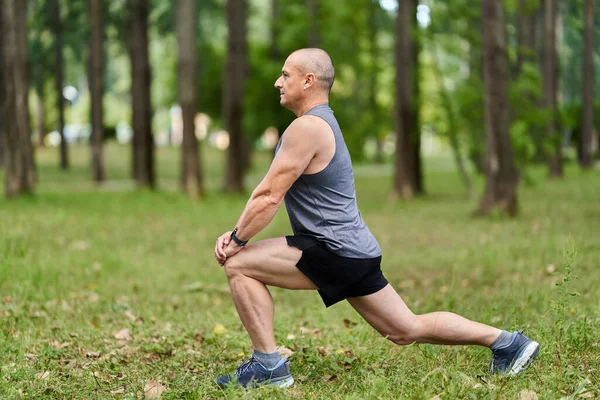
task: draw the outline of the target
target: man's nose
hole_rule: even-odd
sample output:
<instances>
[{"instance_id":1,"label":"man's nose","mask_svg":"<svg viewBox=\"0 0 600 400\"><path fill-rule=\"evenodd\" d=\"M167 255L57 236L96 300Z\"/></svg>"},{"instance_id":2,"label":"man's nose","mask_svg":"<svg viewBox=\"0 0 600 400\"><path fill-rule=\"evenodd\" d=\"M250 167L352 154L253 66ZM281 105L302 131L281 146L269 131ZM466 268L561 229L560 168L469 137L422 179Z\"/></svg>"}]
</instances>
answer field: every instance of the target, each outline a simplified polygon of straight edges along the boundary
<instances>
[{"instance_id":1,"label":"man's nose","mask_svg":"<svg viewBox=\"0 0 600 400\"><path fill-rule=\"evenodd\" d=\"M280 82L280 78L279 78L275 81L274 86L279 89L280 88L281 88Z\"/></svg>"}]
</instances>

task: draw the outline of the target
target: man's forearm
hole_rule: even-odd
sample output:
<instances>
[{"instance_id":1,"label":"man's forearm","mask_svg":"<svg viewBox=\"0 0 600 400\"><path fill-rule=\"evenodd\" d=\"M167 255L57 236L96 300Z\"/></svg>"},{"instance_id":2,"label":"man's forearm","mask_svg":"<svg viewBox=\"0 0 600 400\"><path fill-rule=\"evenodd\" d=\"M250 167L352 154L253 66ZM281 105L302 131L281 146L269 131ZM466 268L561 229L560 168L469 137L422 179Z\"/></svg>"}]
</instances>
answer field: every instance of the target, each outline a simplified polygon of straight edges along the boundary
<instances>
[{"instance_id":1,"label":"man's forearm","mask_svg":"<svg viewBox=\"0 0 600 400\"><path fill-rule=\"evenodd\" d=\"M265 195L259 196L252 196L247 203L243 212L236 225L238 229L236 236L242 240L247 241L256 235L266 227L273 219L279 207L281 202L272 199Z\"/></svg>"}]
</instances>

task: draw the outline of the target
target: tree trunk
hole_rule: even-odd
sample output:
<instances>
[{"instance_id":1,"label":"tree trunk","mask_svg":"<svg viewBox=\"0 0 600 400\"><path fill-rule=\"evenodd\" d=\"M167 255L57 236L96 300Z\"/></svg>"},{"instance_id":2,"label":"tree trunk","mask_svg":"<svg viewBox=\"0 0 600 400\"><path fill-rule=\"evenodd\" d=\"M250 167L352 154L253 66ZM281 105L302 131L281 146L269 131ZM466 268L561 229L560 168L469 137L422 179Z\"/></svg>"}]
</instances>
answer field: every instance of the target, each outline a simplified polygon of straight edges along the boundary
<instances>
[{"instance_id":1,"label":"tree trunk","mask_svg":"<svg viewBox=\"0 0 600 400\"><path fill-rule=\"evenodd\" d=\"M465 163L460 148L458 136L458 128L456 122L458 119L454 111L451 97L446 88L440 68L441 63L439 59L437 50L433 41L431 41L432 71L436 80L436 85L439 89L440 97L448 118L448 134L454 159L465 188L466 197L471 198L473 194L472 183L466 168Z\"/></svg>"},{"instance_id":2,"label":"tree trunk","mask_svg":"<svg viewBox=\"0 0 600 400\"><path fill-rule=\"evenodd\" d=\"M594 0L586 0L585 7L584 49L583 62L583 95L582 148L583 152L582 167L588 169L593 166L594 158L593 150L594 110L594 65L593 60L594 12Z\"/></svg>"},{"instance_id":3,"label":"tree trunk","mask_svg":"<svg viewBox=\"0 0 600 400\"><path fill-rule=\"evenodd\" d=\"M485 96L485 130L487 150L486 166L486 188L478 212L483 215L489 213L496 207L509 216L515 216L518 208L517 201L517 188L518 178L514 163L512 146L509 135L508 83L510 78L506 45L506 37L504 17L503 2L496 0L482 0L483 61Z\"/></svg>"},{"instance_id":4,"label":"tree trunk","mask_svg":"<svg viewBox=\"0 0 600 400\"><path fill-rule=\"evenodd\" d=\"M549 151L546 152L546 159L549 170L549 174L550 178L563 177L562 153L561 155L562 136L557 130L557 97L558 83L556 41L556 0L545 0L544 9L544 101L548 116L548 120L546 126L546 138Z\"/></svg>"},{"instance_id":5,"label":"tree trunk","mask_svg":"<svg viewBox=\"0 0 600 400\"><path fill-rule=\"evenodd\" d=\"M417 44L413 37L414 23L416 19L416 3L404 1L399 3L396 27L396 128L396 156L394 186L395 195L408 200L414 197L414 195L422 192L422 183L420 179L420 139L418 129L418 115L416 98L418 83L417 66L418 62L417 55Z\"/></svg>"},{"instance_id":6,"label":"tree trunk","mask_svg":"<svg viewBox=\"0 0 600 400\"><path fill-rule=\"evenodd\" d=\"M4 9L4 0L0 0L0 169L4 169L4 162L5 158L4 154L5 130L6 125L5 112L4 108L5 106L5 92L4 69L5 58L4 55L4 28L3 30L4 23L3 19Z\"/></svg>"},{"instance_id":7,"label":"tree trunk","mask_svg":"<svg viewBox=\"0 0 600 400\"><path fill-rule=\"evenodd\" d=\"M225 190L232 192L243 192L244 188L244 150L242 126L243 114L244 81L246 72L247 58L246 27L246 21L247 7L246 0L227 0L227 6L228 44L226 66L226 78L223 97L224 107L223 113L225 121L225 127L229 135L230 140L227 157Z\"/></svg>"},{"instance_id":8,"label":"tree trunk","mask_svg":"<svg viewBox=\"0 0 600 400\"><path fill-rule=\"evenodd\" d=\"M154 145L151 129L150 74L148 46L148 28L149 6L147 0L128 0L129 24L129 38L128 45L131 63L131 79L132 83L131 92L132 103L133 137L132 156L133 166L133 177L137 184L143 187L155 188Z\"/></svg>"},{"instance_id":9,"label":"tree trunk","mask_svg":"<svg viewBox=\"0 0 600 400\"><path fill-rule=\"evenodd\" d=\"M3 52L1 59L3 64L5 97L4 117L5 123L4 139L6 174L6 196L10 197L29 192L33 190L35 182L35 174L28 105L27 49L26 14L27 1L23 0L2 0Z\"/></svg>"},{"instance_id":10,"label":"tree trunk","mask_svg":"<svg viewBox=\"0 0 600 400\"><path fill-rule=\"evenodd\" d=\"M307 6L309 11L309 47L315 48L319 48L321 44L321 40L319 26L319 10L320 6L319 4L319 0L307 0L308 2Z\"/></svg>"},{"instance_id":11,"label":"tree trunk","mask_svg":"<svg viewBox=\"0 0 600 400\"><path fill-rule=\"evenodd\" d=\"M62 29L61 13L60 0L53 0L51 4L52 5L54 34L55 38L55 51L56 69L55 84L57 99L58 121L59 124L58 129L61 139L60 146L60 165L61 169L66 170L69 168L69 160L67 143L65 138L64 131L65 124L64 111L63 83L64 79L63 56Z\"/></svg>"},{"instance_id":12,"label":"tree trunk","mask_svg":"<svg viewBox=\"0 0 600 400\"><path fill-rule=\"evenodd\" d=\"M103 103L104 81L104 29L102 4L101 0L89 0L89 12L91 31L90 74L91 102L91 115L92 131L90 140L91 150L91 163L93 178L96 183L102 183L105 179L103 160Z\"/></svg>"},{"instance_id":13,"label":"tree trunk","mask_svg":"<svg viewBox=\"0 0 600 400\"><path fill-rule=\"evenodd\" d=\"M198 143L195 134L195 125L197 76L196 47L195 43L197 14L195 0L179 0L177 4L177 37L179 49L179 65L178 88L179 102L182 108L183 130L182 155L182 169L181 173L183 190L192 198L198 198L202 193L202 178L199 161Z\"/></svg>"},{"instance_id":14,"label":"tree trunk","mask_svg":"<svg viewBox=\"0 0 600 400\"><path fill-rule=\"evenodd\" d=\"M44 139L46 135L45 124L45 113L44 106L43 87L38 87L36 90L37 97L36 102L36 125L38 137L38 147L45 147Z\"/></svg>"}]
</instances>

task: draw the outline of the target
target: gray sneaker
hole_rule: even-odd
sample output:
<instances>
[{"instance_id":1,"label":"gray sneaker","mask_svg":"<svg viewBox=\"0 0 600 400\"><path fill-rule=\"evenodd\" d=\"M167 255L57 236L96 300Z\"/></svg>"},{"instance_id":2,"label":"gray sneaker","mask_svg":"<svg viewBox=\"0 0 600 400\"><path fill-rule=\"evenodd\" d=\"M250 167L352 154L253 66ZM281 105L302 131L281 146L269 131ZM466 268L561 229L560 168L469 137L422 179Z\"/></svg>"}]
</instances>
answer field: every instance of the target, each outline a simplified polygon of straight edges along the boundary
<instances>
[{"instance_id":1,"label":"gray sneaker","mask_svg":"<svg viewBox=\"0 0 600 400\"><path fill-rule=\"evenodd\" d=\"M256 358L251 357L242 363L233 374L219 377L216 382L219 386L224 387L232 385L242 386L246 388L250 388L262 385L272 385L284 388L293 385L294 380L289 370L288 362L283 358L273 369L266 369Z\"/></svg>"},{"instance_id":2,"label":"gray sneaker","mask_svg":"<svg viewBox=\"0 0 600 400\"><path fill-rule=\"evenodd\" d=\"M539 350L539 344L523 335L521 331L513 332L511 341L508 345L499 349L492 350L492 355L489 368L490 372L502 374L509 376L513 376L517 375L527 368L535 359Z\"/></svg>"}]
</instances>

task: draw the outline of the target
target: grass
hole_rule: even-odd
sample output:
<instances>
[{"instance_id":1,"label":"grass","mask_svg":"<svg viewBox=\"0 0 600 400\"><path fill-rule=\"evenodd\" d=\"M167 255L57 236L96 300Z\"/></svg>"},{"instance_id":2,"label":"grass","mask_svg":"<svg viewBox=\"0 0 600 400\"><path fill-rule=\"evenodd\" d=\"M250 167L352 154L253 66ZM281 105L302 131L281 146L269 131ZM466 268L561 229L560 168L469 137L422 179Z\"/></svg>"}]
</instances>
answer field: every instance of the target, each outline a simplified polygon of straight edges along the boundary
<instances>
[{"instance_id":1,"label":"grass","mask_svg":"<svg viewBox=\"0 0 600 400\"><path fill-rule=\"evenodd\" d=\"M345 302L326 310L316 293L272 290L276 306L276 336L279 343L294 352L290 357L297 382L291 389L218 390L213 379L235 368L252 350L232 303L222 269L215 263L212 254L215 238L234 224L247 198L219 194L222 177L223 153L205 152L208 196L196 203L177 192L178 152L165 148L157 152L160 191L137 190L129 181L128 149L114 145L107 147L108 185L96 189L89 181L86 147L72 149L73 168L67 174L57 169L56 149L38 150L39 182L35 196L0 201L0 398L121 399L143 398L149 380L161 384L163 399L200 398L308 398L312 399L489 398L569 398L600 397L600 352L599 329L600 243L598 234L600 177L597 171L585 174L570 165L564 180L548 181L542 168L530 171L538 185L520 188L521 216L510 221L499 216L478 219L468 217L477 201L464 198L458 177L447 158L426 159L426 185L430 194L407 204L390 200L391 167L363 165L356 168L358 198L362 214L383 247L385 275L417 314L444 309L509 330L522 329L542 344L539 358L525 374L513 380L486 374L489 351L481 347L416 345L398 347L380 337ZM286 212L282 211L258 239L289 234ZM247 182L250 189L265 171L270 156L261 153Z\"/></svg>"}]
</instances>

